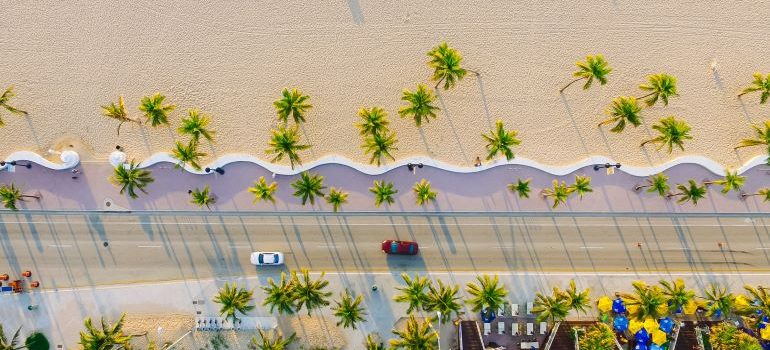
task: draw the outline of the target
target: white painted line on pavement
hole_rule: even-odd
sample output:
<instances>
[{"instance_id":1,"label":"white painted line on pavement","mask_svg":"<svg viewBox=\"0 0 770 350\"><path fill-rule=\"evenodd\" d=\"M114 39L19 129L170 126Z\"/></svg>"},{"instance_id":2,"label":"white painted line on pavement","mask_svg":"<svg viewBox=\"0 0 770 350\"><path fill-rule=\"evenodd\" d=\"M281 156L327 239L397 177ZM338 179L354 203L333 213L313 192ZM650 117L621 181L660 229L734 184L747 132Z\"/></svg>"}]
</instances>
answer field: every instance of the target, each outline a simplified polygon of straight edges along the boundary
<instances>
[{"instance_id":1,"label":"white painted line on pavement","mask_svg":"<svg viewBox=\"0 0 770 350\"><path fill-rule=\"evenodd\" d=\"M229 248L231 249L246 248L250 248L249 246L245 245L230 245Z\"/></svg>"},{"instance_id":2,"label":"white painted line on pavement","mask_svg":"<svg viewBox=\"0 0 770 350\"><path fill-rule=\"evenodd\" d=\"M161 245L139 245L136 247L143 248L161 248Z\"/></svg>"},{"instance_id":3,"label":"white painted line on pavement","mask_svg":"<svg viewBox=\"0 0 770 350\"><path fill-rule=\"evenodd\" d=\"M759 250L770 250L770 247L757 247L754 249Z\"/></svg>"},{"instance_id":4,"label":"white painted line on pavement","mask_svg":"<svg viewBox=\"0 0 770 350\"><path fill-rule=\"evenodd\" d=\"M72 245L64 244L62 245L52 244L47 246L50 246L48 247L61 248L67 248L72 247Z\"/></svg>"},{"instance_id":5,"label":"white painted line on pavement","mask_svg":"<svg viewBox=\"0 0 770 350\"><path fill-rule=\"evenodd\" d=\"M309 226L313 227L322 226L425 226L436 226L436 223L325 223L321 224L317 223L268 222L216 222L212 223L202 222L153 222L149 223L137 222L104 222L105 224L114 225L160 225L167 226L171 225L180 226L204 226L213 225L236 226ZM658 223L638 224L632 223L608 224L587 222L576 225L567 223L541 222L532 222L518 223L512 222L510 223L457 223L453 226L474 226L487 227L491 226L504 227L506 226L515 227L523 226L532 227L546 226L551 227L555 226L564 227L693 227L743 227L770 226L761 224L701 224L697 223L689 224L668 224ZM3 221L7 224L43 224L90 225L86 222L47 221Z\"/></svg>"},{"instance_id":6,"label":"white painted line on pavement","mask_svg":"<svg viewBox=\"0 0 770 350\"><path fill-rule=\"evenodd\" d=\"M604 249L604 247L600 246L582 246L579 248L584 249Z\"/></svg>"}]
</instances>

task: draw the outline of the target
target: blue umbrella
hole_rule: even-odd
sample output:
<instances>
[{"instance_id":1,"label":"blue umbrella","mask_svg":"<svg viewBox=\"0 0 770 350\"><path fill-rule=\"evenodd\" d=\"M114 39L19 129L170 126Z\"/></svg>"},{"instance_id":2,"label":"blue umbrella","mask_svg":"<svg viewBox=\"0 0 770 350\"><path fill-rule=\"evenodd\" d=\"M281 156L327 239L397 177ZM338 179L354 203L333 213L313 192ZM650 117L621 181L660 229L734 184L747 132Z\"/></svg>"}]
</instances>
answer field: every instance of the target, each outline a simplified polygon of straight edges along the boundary
<instances>
[{"instance_id":1,"label":"blue umbrella","mask_svg":"<svg viewBox=\"0 0 770 350\"><path fill-rule=\"evenodd\" d=\"M662 350L663 348L659 345L653 343L650 347L649 350Z\"/></svg>"},{"instance_id":2,"label":"blue umbrella","mask_svg":"<svg viewBox=\"0 0 770 350\"><path fill-rule=\"evenodd\" d=\"M481 313L481 318L484 323L489 323L493 321L496 317L496 316L494 311L490 309L483 309Z\"/></svg>"},{"instance_id":3,"label":"blue umbrella","mask_svg":"<svg viewBox=\"0 0 770 350\"><path fill-rule=\"evenodd\" d=\"M634 349L637 350L648 350L648 347L646 343L637 343Z\"/></svg>"},{"instance_id":4,"label":"blue umbrella","mask_svg":"<svg viewBox=\"0 0 770 350\"><path fill-rule=\"evenodd\" d=\"M617 314L621 314L626 312L626 308L621 298L616 298L618 299L613 300L612 309L613 312Z\"/></svg>"},{"instance_id":5,"label":"blue umbrella","mask_svg":"<svg viewBox=\"0 0 770 350\"><path fill-rule=\"evenodd\" d=\"M614 329L620 332L623 332L627 330L629 325L629 321L626 317L621 315L622 316L618 316L615 318L613 323Z\"/></svg>"},{"instance_id":6,"label":"blue umbrella","mask_svg":"<svg viewBox=\"0 0 770 350\"><path fill-rule=\"evenodd\" d=\"M637 343L641 343L645 344L649 343L650 339L649 335L646 329L642 328L635 334L635 338L637 342Z\"/></svg>"},{"instance_id":7,"label":"blue umbrella","mask_svg":"<svg viewBox=\"0 0 770 350\"><path fill-rule=\"evenodd\" d=\"M659 329L667 334L671 332L674 326L674 324L673 320L668 317L666 317L659 320Z\"/></svg>"}]
</instances>

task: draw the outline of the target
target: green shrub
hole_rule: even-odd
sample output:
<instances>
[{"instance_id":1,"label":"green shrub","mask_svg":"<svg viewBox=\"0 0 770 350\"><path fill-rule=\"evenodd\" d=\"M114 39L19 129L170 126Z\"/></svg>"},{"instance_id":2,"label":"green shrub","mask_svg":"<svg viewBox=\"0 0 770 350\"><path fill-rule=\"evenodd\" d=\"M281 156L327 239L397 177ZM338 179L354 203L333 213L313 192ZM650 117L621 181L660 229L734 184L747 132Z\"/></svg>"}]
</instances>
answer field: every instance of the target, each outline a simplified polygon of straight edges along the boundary
<instances>
[{"instance_id":1,"label":"green shrub","mask_svg":"<svg viewBox=\"0 0 770 350\"><path fill-rule=\"evenodd\" d=\"M34 332L28 336L25 341L25 345L28 350L49 350L50 346L49 342L45 335L39 332Z\"/></svg>"}]
</instances>

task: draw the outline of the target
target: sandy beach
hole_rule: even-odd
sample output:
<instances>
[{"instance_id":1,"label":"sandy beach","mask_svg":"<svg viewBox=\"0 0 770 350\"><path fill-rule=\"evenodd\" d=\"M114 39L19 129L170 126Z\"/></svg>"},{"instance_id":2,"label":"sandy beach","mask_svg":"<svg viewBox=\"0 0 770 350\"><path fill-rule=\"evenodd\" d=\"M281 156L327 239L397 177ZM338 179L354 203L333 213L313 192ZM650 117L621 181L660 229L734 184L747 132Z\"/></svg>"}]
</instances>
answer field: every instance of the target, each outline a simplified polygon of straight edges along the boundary
<instances>
[{"instance_id":1,"label":"sandy beach","mask_svg":"<svg viewBox=\"0 0 770 350\"><path fill-rule=\"evenodd\" d=\"M753 72L770 73L770 46L766 46L770 1L756 1L727 4L719 1L635 2L622 0L573 2L405 1L346 0L301 2L265 1L168 1L161 4L140 0L130 2L50 1L6 2L0 15L0 86L16 85L14 105L30 112L28 118L4 114L5 127L0 130L0 158L17 150L47 151L66 137L79 138L94 151L82 159L105 159L118 143L136 158L171 149L178 136L175 130L188 108L198 108L213 115L216 144L201 147L212 157L234 152L263 156L276 115L272 105L284 87L297 87L311 96L313 106L302 129L312 149L302 154L304 162L334 153L365 163L368 159L359 148L361 139L354 125L359 107L382 106L389 112L392 127L398 133L397 158L424 154L451 163L471 166L476 156L485 154L481 133L488 131L497 118L518 131L522 142L516 154L548 164L568 164L591 155L602 155L636 166L654 165L684 154L704 155L732 167L767 151L761 147L732 151L740 139L753 135L749 124L766 120L769 106L758 104L759 96L751 93L740 100L735 96L751 82ZM429 80L426 52L444 39L463 53L465 67L482 72L479 80L471 74L453 90L440 92L440 117L419 129L397 115L401 90ZM668 107L658 106L643 110L644 124L618 135L596 127L613 96L642 94L638 87L649 74L665 72L678 77L680 97L672 99ZM140 98L155 92L163 92L178 108L170 117L172 129L124 125L118 138L115 122L101 116L100 106L115 101L121 94L135 117ZM694 139L686 144L687 151L668 154L638 147L652 133L651 124L671 114L690 122ZM583 91L576 84L560 96L559 89L570 80L575 61L593 53L603 53L614 70L607 85Z\"/></svg>"}]
</instances>

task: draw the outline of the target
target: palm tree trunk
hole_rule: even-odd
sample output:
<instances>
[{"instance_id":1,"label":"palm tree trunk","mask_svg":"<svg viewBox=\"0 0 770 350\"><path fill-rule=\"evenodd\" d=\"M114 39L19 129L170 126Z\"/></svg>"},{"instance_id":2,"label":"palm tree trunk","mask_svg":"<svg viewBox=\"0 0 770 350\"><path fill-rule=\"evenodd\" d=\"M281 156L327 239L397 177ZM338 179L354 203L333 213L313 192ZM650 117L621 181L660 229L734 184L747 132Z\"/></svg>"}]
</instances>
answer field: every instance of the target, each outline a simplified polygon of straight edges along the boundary
<instances>
[{"instance_id":1,"label":"palm tree trunk","mask_svg":"<svg viewBox=\"0 0 770 350\"><path fill-rule=\"evenodd\" d=\"M440 84L444 79L444 77L442 77L438 82L437 80L436 86L435 84L434 90L438 91L438 88Z\"/></svg>"},{"instance_id":2,"label":"palm tree trunk","mask_svg":"<svg viewBox=\"0 0 770 350\"><path fill-rule=\"evenodd\" d=\"M737 95L737 97L740 97L748 93L752 92L754 91L745 91Z\"/></svg>"},{"instance_id":3,"label":"palm tree trunk","mask_svg":"<svg viewBox=\"0 0 770 350\"><path fill-rule=\"evenodd\" d=\"M466 68L465 70L475 74L476 76L480 76L480 72L474 70L468 69Z\"/></svg>"},{"instance_id":4,"label":"palm tree trunk","mask_svg":"<svg viewBox=\"0 0 770 350\"><path fill-rule=\"evenodd\" d=\"M36 195L29 195L23 194L19 197L26 198L34 198L38 200L41 198L40 196Z\"/></svg>"},{"instance_id":5,"label":"palm tree trunk","mask_svg":"<svg viewBox=\"0 0 770 350\"><path fill-rule=\"evenodd\" d=\"M637 185L634 187L634 191L640 191L642 189L650 187L651 185L647 184L649 185Z\"/></svg>"},{"instance_id":6,"label":"palm tree trunk","mask_svg":"<svg viewBox=\"0 0 770 350\"><path fill-rule=\"evenodd\" d=\"M598 126L598 127L602 127L604 125L610 124L616 121L615 119L611 118L606 120L605 120L599 123Z\"/></svg>"},{"instance_id":7,"label":"palm tree trunk","mask_svg":"<svg viewBox=\"0 0 770 350\"><path fill-rule=\"evenodd\" d=\"M117 134L119 137L120 133L120 129L124 122L125 121L121 121L118 126L117 129Z\"/></svg>"},{"instance_id":8,"label":"palm tree trunk","mask_svg":"<svg viewBox=\"0 0 770 350\"><path fill-rule=\"evenodd\" d=\"M760 145L740 145L733 148L736 149L747 147L758 146L762 146Z\"/></svg>"},{"instance_id":9,"label":"palm tree trunk","mask_svg":"<svg viewBox=\"0 0 770 350\"><path fill-rule=\"evenodd\" d=\"M578 78L572 81L561 89L560 92L561 93L567 88L574 83L583 79L585 78L580 77L582 78Z\"/></svg>"},{"instance_id":10,"label":"palm tree trunk","mask_svg":"<svg viewBox=\"0 0 770 350\"><path fill-rule=\"evenodd\" d=\"M641 100L650 96L654 95L656 93L654 92L648 94L637 98L637 100Z\"/></svg>"},{"instance_id":11,"label":"palm tree trunk","mask_svg":"<svg viewBox=\"0 0 770 350\"><path fill-rule=\"evenodd\" d=\"M650 139L645 141L640 144L640 147L644 147L646 144L656 141L656 139Z\"/></svg>"},{"instance_id":12,"label":"palm tree trunk","mask_svg":"<svg viewBox=\"0 0 770 350\"><path fill-rule=\"evenodd\" d=\"M682 192L678 193L670 193L665 196L668 198L669 198L677 196L684 195L684 193Z\"/></svg>"}]
</instances>

